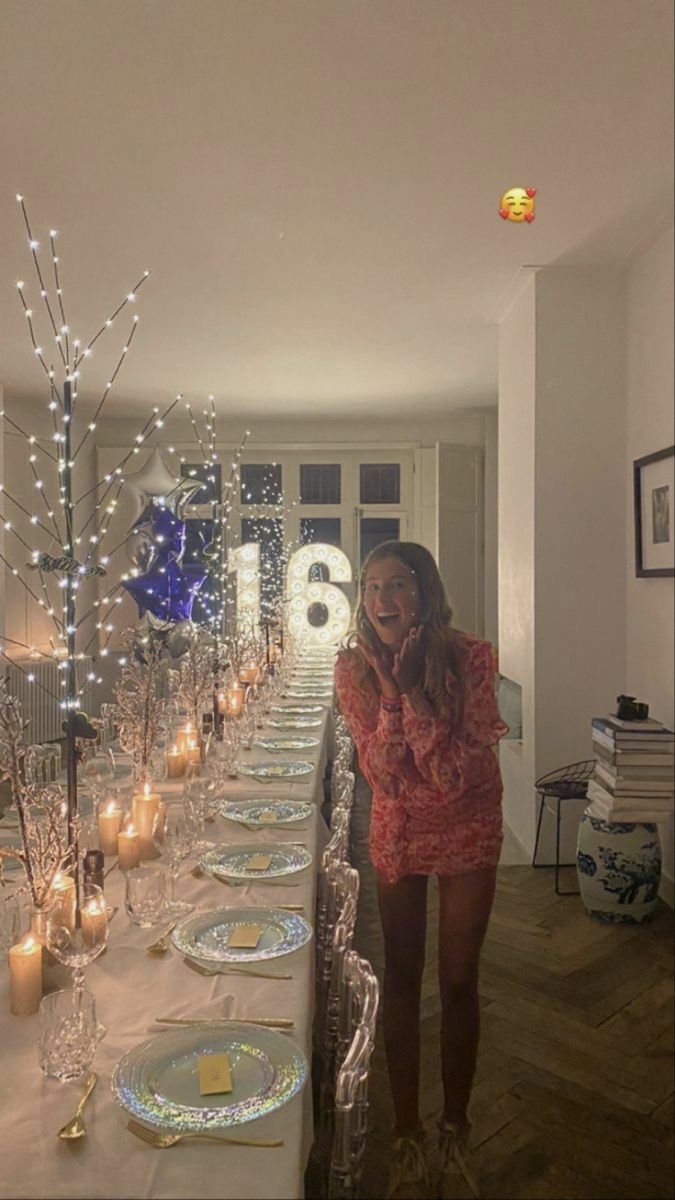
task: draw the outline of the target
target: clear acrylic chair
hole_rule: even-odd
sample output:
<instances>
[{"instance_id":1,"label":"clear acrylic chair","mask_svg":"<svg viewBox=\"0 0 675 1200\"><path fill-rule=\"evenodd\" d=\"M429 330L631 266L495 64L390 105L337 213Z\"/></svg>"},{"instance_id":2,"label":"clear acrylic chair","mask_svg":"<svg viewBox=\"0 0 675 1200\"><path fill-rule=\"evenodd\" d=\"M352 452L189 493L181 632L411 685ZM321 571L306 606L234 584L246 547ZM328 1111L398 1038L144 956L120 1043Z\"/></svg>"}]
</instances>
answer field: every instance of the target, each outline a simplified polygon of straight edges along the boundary
<instances>
[{"instance_id":1,"label":"clear acrylic chair","mask_svg":"<svg viewBox=\"0 0 675 1200\"><path fill-rule=\"evenodd\" d=\"M369 962L359 957L353 950L348 950L344 958L345 996L344 1017L345 1033L349 1033L344 1058L339 1064L335 1088L333 1119L333 1135L331 1147L327 1189L330 1200L352 1200L357 1196L365 1152L368 1126L368 1089L370 1062L374 1045L379 998L379 985Z\"/></svg>"}]
</instances>

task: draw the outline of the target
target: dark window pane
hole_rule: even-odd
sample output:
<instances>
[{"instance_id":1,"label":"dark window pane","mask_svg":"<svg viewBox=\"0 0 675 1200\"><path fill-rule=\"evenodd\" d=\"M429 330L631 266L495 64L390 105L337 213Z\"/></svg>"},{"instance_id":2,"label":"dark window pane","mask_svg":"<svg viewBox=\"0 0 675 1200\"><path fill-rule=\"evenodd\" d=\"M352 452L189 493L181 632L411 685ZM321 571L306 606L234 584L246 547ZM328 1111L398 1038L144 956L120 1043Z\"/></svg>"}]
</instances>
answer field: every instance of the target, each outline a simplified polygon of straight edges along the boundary
<instances>
[{"instance_id":1,"label":"dark window pane","mask_svg":"<svg viewBox=\"0 0 675 1200\"><path fill-rule=\"evenodd\" d=\"M241 518L241 543L255 542L260 545L260 581L261 619L272 617L274 604L281 594L283 587L283 566L282 562L283 542L283 521L269 518Z\"/></svg>"},{"instance_id":2,"label":"dark window pane","mask_svg":"<svg viewBox=\"0 0 675 1200\"><path fill-rule=\"evenodd\" d=\"M341 468L339 464L324 464L318 465L302 464L300 468L300 503L305 504L339 504L341 500Z\"/></svg>"},{"instance_id":3,"label":"dark window pane","mask_svg":"<svg viewBox=\"0 0 675 1200\"><path fill-rule=\"evenodd\" d=\"M398 518L384 517L380 518L362 518L360 522L360 539L361 565L370 552L377 546L387 541L399 539L400 522Z\"/></svg>"},{"instance_id":4,"label":"dark window pane","mask_svg":"<svg viewBox=\"0 0 675 1200\"><path fill-rule=\"evenodd\" d=\"M184 573L196 582L203 574L205 559L204 550L208 548L213 540L215 529L212 504L221 497L221 466L217 464L192 464L182 463L181 468L182 477L203 481L203 487L192 497L190 502L185 508L185 548L181 565ZM197 624L209 624L221 607L219 590L215 575L211 570L196 594L192 610L192 620Z\"/></svg>"},{"instance_id":5,"label":"dark window pane","mask_svg":"<svg viewBox=\"0 0 675 1200\"><path fill-rule=\"evenodd\" d=\"M311 543L323 543L340 547L341 543L341 518L300 518L300 540L303 545Z\"/></svg>"},{"instance_id":6,"label":"dark window pane","mask_svg":"<svg viewBox=\"0 0 675 1200\"><path fill-rule=\"evenodd\" d=\"M360 464L360 504L400 504L400 464Z\"/></svg>"},{"instance_id":7,"label":"dark window pane","mask_svg":"<svg viewBox=\"0 0 675 1200\"><path fill-rule=\"evenodd\" d=\"M280 464L246 464L241 466L241 504L279 504L282 499L282 470Z\"/></svg>"}]
</instances>

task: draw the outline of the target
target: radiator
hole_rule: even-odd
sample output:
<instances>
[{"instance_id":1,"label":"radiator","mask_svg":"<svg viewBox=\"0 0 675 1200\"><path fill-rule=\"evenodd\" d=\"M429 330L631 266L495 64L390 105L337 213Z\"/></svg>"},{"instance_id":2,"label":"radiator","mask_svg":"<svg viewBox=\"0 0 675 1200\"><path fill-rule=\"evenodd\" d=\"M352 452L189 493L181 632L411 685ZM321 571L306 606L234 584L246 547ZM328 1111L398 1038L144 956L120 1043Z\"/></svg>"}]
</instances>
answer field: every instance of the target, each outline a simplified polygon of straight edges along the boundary
<instances>
[{"instance_id":1,"label":"radiator","mask_svg":"<svg viewBox=\"0 0 675 1200\"><path fill-rule=\"evenodd\" d=\"M9 692L21 702L23 719L31 722L25 732L25 741L31 744L63 738L62 723L65 715L56 698L65 690L60 686L66 672L59 670L59 660L22 658L6 664L5 675ZM78 688L85 682L87 673L91 670L92 658L84 658L77 663L77 676Z\"/></svg>"}]
</instances>

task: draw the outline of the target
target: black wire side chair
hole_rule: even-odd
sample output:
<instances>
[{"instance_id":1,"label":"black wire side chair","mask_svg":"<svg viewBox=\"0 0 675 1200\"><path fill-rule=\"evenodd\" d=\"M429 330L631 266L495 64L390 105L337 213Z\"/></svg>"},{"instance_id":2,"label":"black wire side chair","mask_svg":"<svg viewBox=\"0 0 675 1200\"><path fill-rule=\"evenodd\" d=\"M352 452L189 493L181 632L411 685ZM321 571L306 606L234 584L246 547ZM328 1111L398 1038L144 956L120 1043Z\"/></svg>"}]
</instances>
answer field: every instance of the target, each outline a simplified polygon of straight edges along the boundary
<instances>
[{"instance_id":1,"label":"black wire side chair","mask_svg":"<svg viewBox=\"0 0 675 1200\"><path fill-rule=\"evenodd\" d=\"M576 863L560 863L560 843L561 807L565 801L583 799L587 797L588 782L594 769L596 760L592 759L578 762L561 767L539 778L534 785L540 799L536 836L532 862L534 868L555 866L555 893L560 896L580 895L578 889L561 891L559 885L559 873L562 868L576 866ZM544 807L556 817L556 843L555 862L543 864L536 862ZM555 813L546 800L552 801L555 805Z\"/></svg>"}]
</instances>

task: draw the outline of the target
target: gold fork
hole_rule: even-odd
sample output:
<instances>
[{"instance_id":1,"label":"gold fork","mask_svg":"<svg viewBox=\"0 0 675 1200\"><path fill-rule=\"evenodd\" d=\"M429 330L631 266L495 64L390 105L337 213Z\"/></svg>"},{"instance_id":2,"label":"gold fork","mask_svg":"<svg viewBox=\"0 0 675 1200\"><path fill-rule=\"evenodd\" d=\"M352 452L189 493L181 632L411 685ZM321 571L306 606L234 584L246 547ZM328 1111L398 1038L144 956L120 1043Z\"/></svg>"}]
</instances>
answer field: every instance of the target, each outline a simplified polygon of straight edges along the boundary
<instances>
[{"instance_id":1,"label":"gold fork","mask_svg":"<svg viewBox=\"0 0 675 1200\"><path fill-rule=\"evenodd\" d=\"M178 922L174 921L160 938L145 948L148 955L162 955L167 952L169 945L169 937Z\"/></svg>"},{"instance_id":2,"label":"gold fork","mask_svg":"<svg viewBox=\"0 0 675 1200\"><path fill-rule=\"evenodd\" d=\"M208 967L189 959L184 958L185 965L200 974L209 977L216 975L238 974L269 979L289 980L294 977L290 974L279 974L232 966L222 967L218 966L214 968Z\"/></svg>"},{"instance_id":3,"label":"gold fork","mask_svg":"<svg viewBox=\"0 0 675 1200\"><path fill-rule=\"evenodd\" d=\"M199 1138L208 1140L223 1144L261 1148L276 1148L284 1145L283 1139L252 1139L229 1137L203 1132L192 1132L172 1134L162 1132L142 1125L131 1117L127 1123L127 1129L141 1140L154 1147L160 1149L169 1148L183 1141Z\"/></svg>"}]
</instances>

